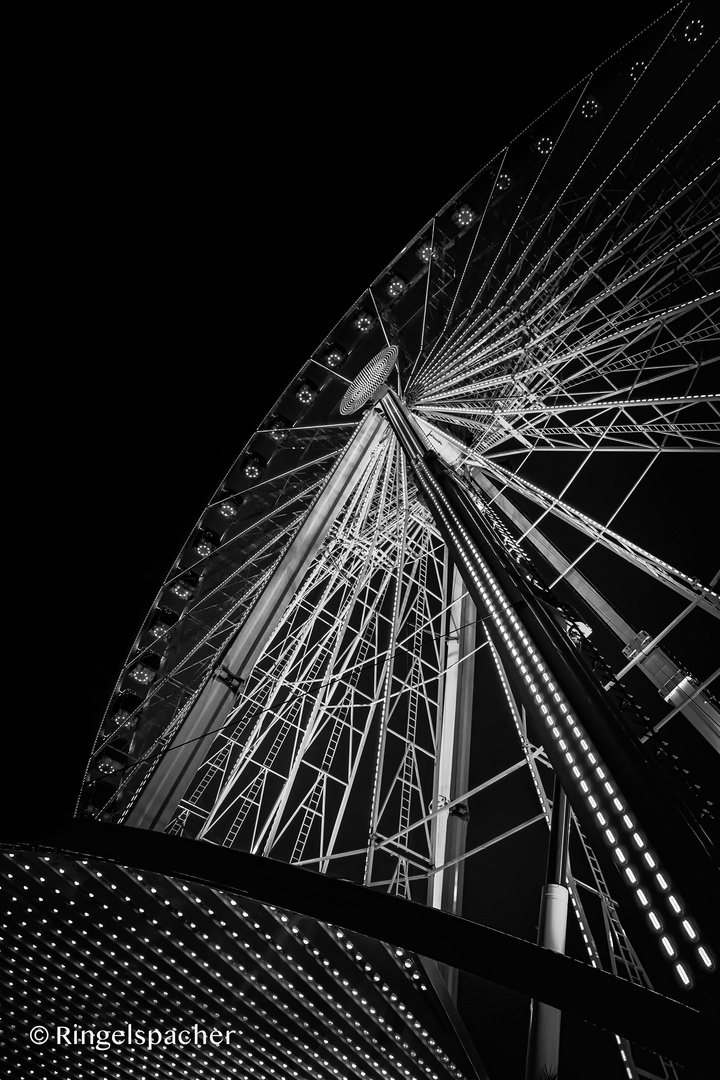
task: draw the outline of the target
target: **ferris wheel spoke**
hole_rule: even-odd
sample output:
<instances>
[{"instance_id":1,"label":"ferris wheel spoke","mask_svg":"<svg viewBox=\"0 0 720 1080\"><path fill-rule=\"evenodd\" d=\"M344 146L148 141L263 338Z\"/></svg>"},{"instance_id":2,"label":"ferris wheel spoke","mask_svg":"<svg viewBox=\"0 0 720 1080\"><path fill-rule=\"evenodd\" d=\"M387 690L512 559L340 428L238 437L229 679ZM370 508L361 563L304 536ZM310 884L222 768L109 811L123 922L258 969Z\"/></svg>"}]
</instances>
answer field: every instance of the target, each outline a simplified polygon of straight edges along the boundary
<instances>
[{"instance_id":1,"label":"ferris wheel spoke","mask_svg":"<svg viewBox=\"0 0 720 1080\"><path fill-rule=\"evenodd\" d=\"M716 403L720 401L720 394L684 394L638 398L618 398L613 395L623 393L622 389L614 389L602 395L574 401L550 401L546 404L524 402L521 407L502 397L484 399L449 407L445 419L464 417L469 420L475 419L477 428L486 427L489 417L504 418L518 438L528 430L534 433L541 420L572 417L572 413L583 412L582 423L598 425L604 420L609 423L611 416L620 412L629 419L633 419L633 410L653 409L655 414L651 423L674 424L673 418L691 408L697 415L702 408L704 422L709 425L719 416ZM428 417L444 415L426 407L418 410ZM633 423L633 427L641 429L644 422L639 419ZM544 428L542 434L549 434Z\"/></svg>"},{"instance_id":2,"label":"ferris wheel spoke","mask_svg":"<svg viewBox=\"0 0 720 1080\"><path fill-rule=\"evenodd\" d=\"M455 367L471 350L472 340L493 340L494 335L505 333L493 346L498 347L513 339L512 327L521 312L525 320L536 319L564 302L595 279L603 268L617 259L631 243L635 245L631 261L637 265L639 255L651 253L667 238L668 231L662 219L683 197L691 196L703 180L711 181L717 166L716 160L704 168L690 181L679 187L673 186L666 199L633 228L624 227L624 217L632 207L632 199L643 200L643 185L630 193L602 223L592 229L553 272L544 277L530 296L522 298L521 291L532 281L532 274L522 282L509 302L487 324L477 323L473 326L470 339L443 353L445 367ZM653 257L659 262L694 242L715 227L716 219L706 222L692 234L682 234L683 223L698 226L696 199L680 214L676 214L674 226L680 239L666 254ZM717 199L710 196L716 181L703 191L702 214L710 217L717 206ZM583 253L601 237L606 238L603 253L588 264ZM672 155L668 154L646 178L645 184L665 166ZM613 237L608 228L618 218L619 235ZM563 275L570 273L570 284L564 284ZM545 308L536 309L537 301L544 301ZM641 265L636 273L644 273L646 268ZM657 225L659 236L650 231Z\"/></svg>"},{"instance_id":3,"label":"ferris wheel spoke","mask_svg":"<svg viewBox=\"0 0 720 1080\"><path fill-rule=\"evenodd\" d=\"M576 269L584 257L584 251L608 230L613 221L617 219L621 232L615 244L610 246L595 263L581 270L578 281L570 287L574 290L591 276L595 276L605 263L616 257L629 242L638 240L647 229L661 220L662 216L678 200L693 190L703 177L711 174L712 166L707 166L691 181L680 187L674 184L663 204L654 208L640 225L623 230L623 220L629 209L633 199L643 199L643 189L657 173L664 169L671 158L698 127L700 121L690 127L686 133L646 176L642 183L631 190L614 210L599 225L594 225L582 235L581 244L573 244L572 251L557 268L538 285L539 292L524 301L529 305L561 279L563 274L570 270L577 278ZM457 367L458 361L471 345L473 339L484 339L506 329L510 322L517 319L518 310L525 312L525 306L517 307L521 289L526 289L540 267L535 267L517 287L516 292L498 312L486 312L469 326L462 326L463 341L459 339L460 329L457 334L458 339L454 348L452 339L443 343L443 349L432 365L422 372L424 393L427 383L436 383L439 365ZM543 248L543 268L562 242L579 229L580 218L592 208L600 194L627 155L628 151L557 239ZM554 300L555 304L568 297L570 293L561 291ZM659 241L650 233L650 244Z\"/></svg>"},{"instance_id":4,"label":"ferris wheel spoke","mask_svg":"<svg viewBox=\"0 0 720 1080\"><path fill-rule=\"evenodd\" d=\"M556 150L556 143L543 162L539 171L517 212L514 221L508 230L503 245L495 255L469 309L469 317L472 318L472 312L479 302L481 296L486 288L504 248L522 217L534 193L536 186L541 179ZM443 342L443 353L447 352L451 344L457 339L462 340L470 332L470 328L462 325ZM564 120L561 137L579 106L589 84L589 79ZM428 373L437 367L438 357L433 364L429 361L426 369ZM495 289L492 302L503 286Z\"/></svg>"},{"instance_id":5,"label":"ferris wheel spoke","mask_svg":"<svg viewBox=\"0 0 720 1080\"><path fill-rule=\"evenodd\" d=\"M693 376L714 362L714 358L689 366L686 359L663 367L646 378L638 377L638 366L642 365L645 371L653 372L652 360L660 357L659 349L651 354L637 355L631 364L623 357L600 364L583 363L583 375L578 375L577 382L567 373L567 382L553 382L550 394L543 398L535 386L517 380L507 392L502 392L507 384L498 380L487 397L479 397L475 391L469 398L416 407L416 412L429 420L461 424L485 436L473 448L484 450L513 436L523 443L526 432L539 434L539 426L551 419L560 419L568 430L583 423L591 423L597 417L576 417L575 412L595 410L580 397L583 385L590 384L594 388L589 393L598 394L598 383L601 379L609 389L603 390L608 396L608 412L613 408L612 395L642 389L655 383L686 375ZM695 422L710 425L706 430L713 431L717 416L712 399L697 395L695 400L678 387L678 394L668 396L667 412L660 413L654 420L669 420L670 403L674 398L678 407L693 406ZM627 417L630 406L618 403L615 414L624 415L636 425L636 416ZM623 371L635 377L630 385L615 385ZM561 411L565 405L572 411ZM608 427L610 418L606 415L605 420Z\"/></svg>"},{"instance_id":6,"label":"ferris wheel spoke","mask_svg":"<svg viewBox=\"0 0 720 1080\"><path fill-rule=\"evenodd\" d=\"M675 219L675 231L663 227L659 237L645 237L644 247L638 249L637 242L639 230L621 237L595 262L584 269L558 292L548 290L549 281L543 282L542 292L535 293L524 306L528 309L526 325L530 327L592 285L601 287L588 303L572 310L572 320L584 314L602 301L617 296L630 285L639 282L650 275L654 275L670 261L689 249L696 257L696 262L702 262L702 252L693 250L703 238L712 239L720 218L714 217L699 225L691 204L686 211L687 223L678 214ZM599 271L613 271L612 263L617 263L615 274L609 284L599 276ZM647 294L658 288L658 281L652 280L644 285ZM714 211L718 203L705 194L707 208ZM626 254L624 250L632 240L636 243L631 254ZM635 304L641 303L644 298L642 294L633 298ZM712 256L712 246L708 241L706 252ZM559 329L564 325L561 320L553 325ZM582 259L572 259L573 268ZM660 215L656 213L651 220L654 224ZM676 199L668 200L668 208ZM694 225L690 232L685 225ZM539 302L544 306L530 306ZM688 189L692 195L692 185ZM704 262L701 269L706 270Z\"/></svg>"},{"instance_id":7,"label":"ferris wheel spoke","mask_svg":"<svg viewBox=\"0 0 720 1080\"><path fill-rule=\"evenodd\" d=\"M293 789L301 769L307 766L307 754L322 732L332 728L329 740L325 748L322 766L310 765L311 771L316 773L310 791L300 800L304 810L304 820L293 850L292 862L301 858L312 826L312 800L323 789L343 733L356 731L351 718L353 705L363 703L366 708L373 703L371 697L358 690L358 681L376 629L375 613L368 603L364 609L364 621L357 631L351 634L341 661L340 641L350 631L349 620L353 606L349 603L339 626L333 653L320 688L316 693L312 717L307 727L303 745L294 756L294 763L289 773L263 853L269 854L276 839L280 839L290 826L295 814L279 829L283 814L292 795L293 805L297 804L298 795ZM338 783L347 785L349 778L334 777ZM381 586L378 592L381 597L385 594L386 586ZM353 750L349 745L349 760L352 764Z\"/></svg>"},{"instance_id":8,"label":"ferris wheel spoke","mask_svg":"<svg viewBox=\"0 0 720 1080\"><path fill-rule=\"evenodd\" d=\"M563 261L540 286L542 290L583 259L585 250L600 236L607 233L609 226L619 219L622 229L622 219L631 207L632 201L642 196L643 190L660 171L666 169L668 163L703 121L707 121L717 105L713 106L699 121L689 127L684 134L659 160L638 185L632 188L616 207L600 222L583 235L579 244L573 245L572 254ZM667 199L659 205L638 225L625 234L621 232L618 246L612 246L597 263L598 269L608 259L612 258L630 241L635 239L652 223L656 221L713 167L708 165L693 181L683 187L674 184ZM580 210L570 221L563 232L545 250L542 266L546 265L552 255L556 253L562 243L578 229L581 218L594 204L628 156L651 129L647 127L629 148ZM683 81L663 107L665 108L700 65L701 61ZM539 266L532 269L528 279L521 284L520 288L526 287L530 279L540 271ZM653 124L661 118L662 109L653 119ZM511 303L519 300L517 291L511 298ZM705 60L712 50L713 45L701 59Z\"/></svg>"},{"instance_id":9,"label":"ferris wheel spoke","mask_svg":"<svg viewBox=\"0 0 720 1080\"><path fill-rule=\"evenodd\" d=\"M600 304L614 298L621 305L620 312L613 312L612 323L617 323L619 314L624 320L632 316L634 311L645 311L657 295L661 294L664 288L672 278L675 287L678 283L675 266L666 267L668 262L676 259L680 252L712 232L720 221L718 217L706 227L664 251L655 258L637 266L633 272L620 277L604 288L585 304L573 309L567 317L555 320L552 324L552 340L563 340L579 332L583 334L585 341L591 343L596 333L607 325L608 319L606 311ZM551 332L546 327L536 338L531 335L535 322L547 317L557 305L554 297L550 304L527 319L525 326L531 334L528 348L536 347L546 342ZM716 268L708 264L708 258L712 256L712 248L706 245L706 249L697 248L692 251L698 272L709 274ZM688 279L693 275L693 268L685 262L683 271ZM632 285L638 286L630 296L625 295L625 291ZM595 326L586 316L596 313ZM664 268L664 276L658 279L657 272ZM710 301L715 297L711 295L701 300ZM587 283L583 281L581 287Z\"/></svg>"},{"instance_id":10,"label":"ferris wheel spoke","mask_svg":"<svg viewBox=\"0 0 720 1080\"><path fill-rule=\"evenodd\" d=\"M603 136L631 97L636 88L634 85L628 92L620 103L615 112L590 148L573 175L558 196L554 205L547 214L502 282L495 291L495 296L500 295L526 258L528 252L541 236L543 228L552 220L555 211L562 201L579 172L596 150ZM555 243L555 246L562 241L570 230L574 230L587 207L593 204L600 189L597 190L570 223ZM650 63L655 60L662 49L670 40L672 29L669 29L663 41L658 45ZM577 110L592 80L588 80L573 108L573 113ZM613 174L630 151L628 150L621 158L613 170L603 181L602 187L606 186ZM554 245L551 243L544 247L544 262L554 253ZM662 110L653 119L652 123L657 122ZM647 134L647 127L640 137L641 138ZM478 303L477 297L472 307ZM553 152L557 149L553 145ZM676 95L677 89L672 96ZM663 107L667 107L667 102Z\"/></svg>"},{"instance_id":11,"label":"ferris wheel spoke","mask_svg":"<svg viewBox=\"0 0 720 1080\"><path fill-rule=\"evenodd\" d=\"M425 344L431 292L431 277L433 266L433 260L435 249L435 239L436 219L434 216L431 223L430 244L430 257L426 274L424 300L421 317L421 327L419 351L411 367L408 377L410 379L418 363L423 356Z\"/></svg>"},{"instance_id":12,"label":"ferris wheel spoke","mask_svg":"<svg viewBox=\"0 0 720 1080\"><path fill-rule=\"evenodd\" d=\"M488 460L482 469L474 473L482 488L482 471L501 484L500 491L510 489L526 497L542 509L542 515L534 521L526 531L526 535L535 530L547 514L551 514L571 525L576 530L631 563L644 573L650 575L691 601L698 600L698 590L703 588L699 582L601 523L580 512L564 501L515 474ZM720 598L709 590L703 590L699 601L701 608L720 618Z\"/></svg>"},{"instance_id":13,"label":"ferris wheel spoke","mask_svg":"<svg viewBox=\"0 0 720 1080\"><path fill-rule=\"evenodd\" d=\"M621 413L629 423L620 423L617 411L609 416L607 409L568 424L568 412L557 412L550 405L541 413L517 419L510 410L506 412L457 407L452 411L423 410L427 419L464 425L469 431L477 434L478 444L475 450L488 455L494 460L522 456L529 452L638 452L670 454L689 451L713 453L720 449L720 422L715 411L703 409L703 416L691 421L677 420L678 407L664 412L659 409L652 419L634 421L632 406L625 406ZM698 405L706 406L707 401L689 402L685 406L698 412ZM518 448L504 445L514 440L521 444ZM554 418L561 422L556 427L550 423ZM668 437L678 441L668 446ZM472 452L466 456L470 459L476 455ZM579 405L578 410L585 410L585 405Z\"/></svg>"},{"instance_id":14,"label":"ferris wheel spoke","mask_svg":"<svg viewBox=\"0 0 720 1080\"><path fill-rule=\"evenodd\" d=\"M622 230L617 237L608 236L602 255L589 264L583 257L583 248L590 245L591 237L537 286L529 297L514 296L513 300L520 305L496 329L505 330L517 319L517 312L523 313L526 327L541 319L595 282L602 286L593 303L613 295L623 286L656 269L713 230L717 224L717 217L698 225L696 203L690 201L684 212L675 216L676 242L667 248L668 235L674 235L662 223L663 216L683 197L692 195L703 179L710 179L718 164L714 161L680 189L675 191L640 224L629 230ZM608 286L598 274L617 259L632 242L634 246L630 260L635 269ZM710 189L703 192L704 215L711 215L718 202L710 197ZM448 357L448 363L456 362L462 354L455 352ZM659 234L657 238L649 230L659 223ZM498 344L512 340L512 334L507 334ZM693 232L687 232L688 223L696 227ZM626 211L631 207L622 205L617 212ZM611 218L602 222L606 231ZM621 273L625 269L626 260L620 264ZM563 280L566 274L570 276L569 284ZM638 249L638 242L642 239L644 246ZM655 255L655 250L662 245L662 250ZM635 193L635 198L641 198L641 194ZM644 264L640 259L649 257Z\"/></svg>"},{"instance_id":15,"label":"ferris wheel spoke","mask_svg":"<svg viewBox=\"0 0 720 1080\"><path fill-rule=\"evenodd\" d=\"M497 190L498 179L502 176L508 150L506 146L485 168L493 173L493 181L482 209L474 226L473 239L458 278L454 294L441 331L426 356L424 355L425 329L427 318L429 295L429 273L423 316L422 332L418 354L407 376L406 382L409 386L417 364L422 360L424 373L434 367L433 357L436 351L444 352L448 341L447 332L452 320L466 276L475 252L477 243L481 236L488 209ZM458 335L462 338L465 332L464 325L468 316L464 316L460 325L451 337ZM431 241L434 251L434 234L436 219L433 219L433 230ZM499 164L495 168L495 163L499 157Z\"/></svg>"},{"instance_id":16,"label":"ferris wheel spoke","mask_svg":"<svg viewBox=\"0 0 720 1080\"><path fill-rule=\"evenodd\" d=\"M691 451L699 453L716 453L720 448L720 420L682 423L665 417L635 423L623 424L611 419L605 427L589 418L573 425L565 424L554 426L549 423L552 413L542 417L542 423L533 424L526 422L515 426L508 423L504 439L514 438L522 443L523 450L501 450L497 445L489 452L494 459L511 456L528 450L544 452L552 451L563 452L575 451L612 452L639 452L668 454ZM681 443L669 446L665 443L669 436Z\"/></svg>"},{"instance_id":17,"label":"ferris wheel spoke","mask_svg":"<svg viewBox=\"0 0 720 1080\"><path fill-rule=\"evenodd\" d=\"M587 367L592 362L594 374L601 373L605 362L602 350L614 361L616 353L612 350L625 350L636 347L647 335L661 327L665 330L671 323L692 312L698 312L700 320L712 320L713 312L712 305L720 296L719 291L700 295L676 305L656 311L642 319L626 323L618 322L613 325L612 332L585 339L576 347L549 356L541 363L527 368L520 373L525 384L535 376L545 376L556 371L562 371L570 362L579 362ZM446 390L442 395L429 395L418 403L417 407L421 408L479 393L483 391L512 381L512 376L506 375L498 378L492 378L466 383Z\"/></svg>"}]
</instances>

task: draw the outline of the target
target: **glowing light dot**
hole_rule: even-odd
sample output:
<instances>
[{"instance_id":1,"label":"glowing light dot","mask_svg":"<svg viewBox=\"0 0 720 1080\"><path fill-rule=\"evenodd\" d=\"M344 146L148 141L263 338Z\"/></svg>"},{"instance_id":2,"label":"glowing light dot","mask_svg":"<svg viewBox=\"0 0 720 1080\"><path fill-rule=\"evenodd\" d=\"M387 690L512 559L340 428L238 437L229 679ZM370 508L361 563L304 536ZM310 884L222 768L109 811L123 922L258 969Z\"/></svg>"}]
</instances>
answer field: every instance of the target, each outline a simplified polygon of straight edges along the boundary
<instances>
[{"instance_id":1,"label":"glowing light dot","mask_svg":"<svg viewBox=\"0 0 720 1080\"><path fill-rule=\"evenodd\" d=\"M712 958L704 947L700 946L697 950L697 952L704 966L710 970L715 966Z\"/></svg>"}]
</instances>

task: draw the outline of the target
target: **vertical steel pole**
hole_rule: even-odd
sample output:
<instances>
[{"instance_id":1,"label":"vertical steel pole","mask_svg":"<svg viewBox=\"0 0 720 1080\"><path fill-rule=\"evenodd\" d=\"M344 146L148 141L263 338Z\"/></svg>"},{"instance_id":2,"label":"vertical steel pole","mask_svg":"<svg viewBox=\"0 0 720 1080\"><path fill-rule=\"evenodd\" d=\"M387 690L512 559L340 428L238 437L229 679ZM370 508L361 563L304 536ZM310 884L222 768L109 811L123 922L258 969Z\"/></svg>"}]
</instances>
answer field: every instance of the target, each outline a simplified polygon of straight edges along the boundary
<instances>
[{"instance_id":1,"label":"vertical steel pole","mask_svg":"<svg viewBox=\"0 0 720 1080\"><path fill-rule=\"evenodd\" d=\"M438 808L453 801L467 791L472 720L474 671L477 610L459 574L448 558L446 571L451 601L446 617L445 633L446 647L446 669L442 682L442 711L433 805ZM431 906L459 915L462 911L464 860L458 859L465 851L468 822L466 805L460 804L451 810L442 810L433 820L433 857L435 866L457 859L450 867L437 871L430 879L428 901ZM442 965L440 969L452 998L456 1000L458 971Z\"/></svg>"},{"instance_id":2,"label":"vertical steel pole","mask_svg":"<svg viewBox=\"0 0 720 1080\"><path fill-rule=\"evenodd\" d=\"M538 945L564 954L566 937L568 905L568 890L566 884L566 874L570 815L566 797L556 776L555 780L546 881L542 891L538 935ZM539 1080L543 1077L550 1077L559 1070L561 1011L534 999L531 1003L530 1026L526 1064L526 1080Z\"/></svg>"}]
</instances>

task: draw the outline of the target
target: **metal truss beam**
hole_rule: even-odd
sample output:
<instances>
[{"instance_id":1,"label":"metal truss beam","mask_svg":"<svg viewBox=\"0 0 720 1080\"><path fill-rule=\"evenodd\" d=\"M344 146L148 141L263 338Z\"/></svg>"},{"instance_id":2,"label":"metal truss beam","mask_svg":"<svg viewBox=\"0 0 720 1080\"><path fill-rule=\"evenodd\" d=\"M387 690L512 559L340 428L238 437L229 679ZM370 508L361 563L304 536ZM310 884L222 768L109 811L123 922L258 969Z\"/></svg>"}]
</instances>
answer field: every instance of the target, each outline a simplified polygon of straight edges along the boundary
<instances>
[{"instance_id":1,"label":"metal truss beam","mask_svg":"<svg viewBox=\"0 0 720 1080\"><path fill-rule=\"evenodd\" d=\"M366 452L379 440L382 428L377 417L368 417L341 459L318 500L315 508L286 553L243 626L221 658L222 671L212 676L177 732L173 740L128 816L127 824L161 830L166 826L210 748L218 728L222 726L232 707L235 695L228 683L228 677L244 679L271 635L274 625L341 509L350 483L365 459Z\"/></svg>"}]
</instances>

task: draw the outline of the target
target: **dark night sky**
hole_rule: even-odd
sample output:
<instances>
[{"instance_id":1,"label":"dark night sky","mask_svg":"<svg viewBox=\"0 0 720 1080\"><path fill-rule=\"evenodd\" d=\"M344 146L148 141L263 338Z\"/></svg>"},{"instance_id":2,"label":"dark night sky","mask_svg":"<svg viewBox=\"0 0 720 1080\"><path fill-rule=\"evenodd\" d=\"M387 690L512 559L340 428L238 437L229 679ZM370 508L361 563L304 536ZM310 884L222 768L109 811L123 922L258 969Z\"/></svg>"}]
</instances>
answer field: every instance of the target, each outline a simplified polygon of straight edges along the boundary
<instances>
[{"instance_id":1,"label":"dark night sky","mask_svg":"<svg viewBox=\"0 0 720 1080\"><path fill-rule=\"evenodd\" d=\"M49 574L53 582L52 692L71 724L58 727L56 711L40 718L44 740L36 767L48 767L47 796L75 789L91 738L136 631L176 553L223 474L294 372L362 291L426 221L505 143L577 79L642 27L644 19L622 3L610 3L571 17L548 17L547 8L472 16L466 6L443 5L434 20L392 33L377 19L358 11L351 26L331 25L327 44L310 46L317 32L306 23L283 27L283 35L239 42L237 56L144 55L115 78L97 77L105 89L69 73L62 105L49 104L44 141L48 173L40 214L38 271L52 360L40 394L44 493L54 536ZM244 65L256 51L262 62L251 70Z\"/></svg>"}]
</instances>

